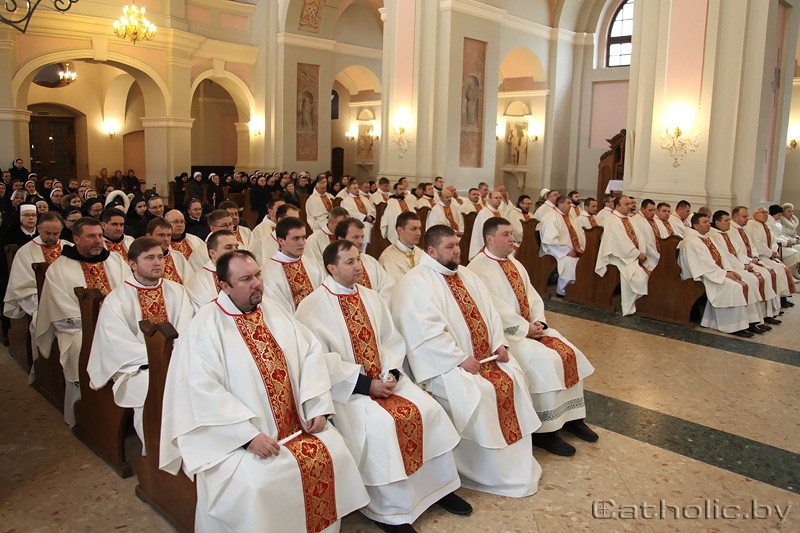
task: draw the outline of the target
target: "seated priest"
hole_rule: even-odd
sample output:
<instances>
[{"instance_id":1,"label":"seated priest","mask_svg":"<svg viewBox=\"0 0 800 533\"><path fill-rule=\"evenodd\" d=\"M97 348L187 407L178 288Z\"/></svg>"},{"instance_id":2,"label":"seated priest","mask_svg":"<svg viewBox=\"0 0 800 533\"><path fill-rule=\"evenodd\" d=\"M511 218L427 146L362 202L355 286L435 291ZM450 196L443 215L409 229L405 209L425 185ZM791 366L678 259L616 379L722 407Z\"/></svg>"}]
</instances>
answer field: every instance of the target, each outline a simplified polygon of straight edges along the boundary
<instances>
[{"instance_id":1,"label":"seated priest","mask_svg":"<svg viewBox=\"0 0 800 533\"><path fill-rule=\"evenodd\" d=\"M164 219L171 224L172 233L171 235L170 248L175 251L180 253L188 262L193 271L201 267L207 261L208 257L207 251L204 240L208 234L208 230L205 231L202 239L195 235L186 231L186 225L185 218L182 212L176 209L171 209L164 215ZM203 217L204 223L207 223L205 217Z\"/></svg>"},{"instance_id":2,"label":"seated priest","mask_svg":"<svg viewBox=\"0 0 800 533\"><path fill-rule=\"evenodd\" d=\"M398 215L396 219L396 237L392 244L383 251L379 258L379 263L396 283L400 280L404 274L420 263L423 253L421 249L417 246L420 240L422 232L421 220L414 211L406 211Z\"/></svg>"},{"instance_id":3,"label":"seated priest","mask_svg":"<svg viewBox=\"0 0 800 533\"><path fill-rule=\"evenodd\" d=\"M349 217L348 211L342 207L333 207L327 219L325 224L311 234L307 239L304 255L314 259L318 265L322 268L322 254L325 248L331 243L337 240L334 234L337 224Z\"/></svg>"},{"instance_id":4,"label":"seated priest","mask_svg":"<svg viewBox=\"0 0 800 533\"><path fill-rule=\"evenodd\" d=\"M362 269L361 280L357 283L377 292L384 300L388 304L394 285L394 281L375 258L367 254L362 253L359 257ZM362 247L365 237L365 226L360 220L353 218L347 218L336 225L335 234L336 238L347 240L356 245L359 250L363 249Z\"/></svg>"},{"instance_id":5,"label":"seated priest","mask_svg":"<svg viewBox=\"0 0 800 533\"><path fill-rule=\"evenodd\" d=\"M120 254L125 261L127 261L127 251L134 238L124 234L125 226L125 214L122 210L115 208L108 208L103 211L100 218L106 249Z\"/></svg>"},{"instance_id":6,"label":"seated priest","mask_svg":"<svg viewBox=\"0 0 800 533\"><path fill-rule=\"evenodd\" d=\"M177 342L165 386L160 463L161 468L174 474L181 468L196 479L197 495L195 522L196 531L233 531L270 533L339 531L340 518L370 503L357 466L342 437L326 418L335 413L330 386L355 378L358 369L334 375L328 370L342 367L340 355L325 352L317 338L278 303L263 298L262 271L251 252L238 249L218 258L217 269L222 291L214 304L202 307Z\"/></svg>"},{"instance_id":7,"label":"seated priest","mask_svg":"<svg viewBox=\"0 0 800 533\"><path fill-rule=\"evenodd\" d=\"M194 270L181 252L171 247L172 237L174 225L162 218L154 218L148 223L146 236L154 237L160 241L164 250L164 278L175 282L181 284L193 274Z\"/></svg>"},{"instance_id":8,"label":"seated priest","mask_svg":"<svg viewBox=\"0 0 800 533\"><path fill-rule=\"evenodd\" d=\"M541 241L540 256L551 255L557 259L558 280L556 290L557 296L565 296L566 285L576 282L576 265L586 246L584 230L571 214L573 205L568 196L561 196L556 199L555 209L545 211L539 228Z\"/></svg>"},{"instance_id":9,"label":"seated priest","mask_svg":"<svg viewBox=\"0 0 800 533\"><path fill-rule=\"evenodd\" d=\"M233 232L226 230L219 230L210 234L207 241L209 260L203 267L190 276L189 280L185 284L186 290L195 308L198 309L214 300L219 293L220 288L216 270L216 261L224 254L237 249L241 246Z\"/></svg>"}]
</instances>

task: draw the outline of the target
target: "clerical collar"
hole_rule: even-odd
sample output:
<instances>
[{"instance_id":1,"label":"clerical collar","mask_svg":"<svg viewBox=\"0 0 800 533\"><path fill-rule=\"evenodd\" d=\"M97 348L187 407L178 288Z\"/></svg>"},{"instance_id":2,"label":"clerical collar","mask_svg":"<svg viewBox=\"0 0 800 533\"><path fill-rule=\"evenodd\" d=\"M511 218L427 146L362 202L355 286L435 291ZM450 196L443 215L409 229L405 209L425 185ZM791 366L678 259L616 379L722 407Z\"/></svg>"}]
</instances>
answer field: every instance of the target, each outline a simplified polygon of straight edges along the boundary
<instances>
[{"instance_id":1,"label":"clerical collar","mask_svg":"<svg viewBox=\"0 0 800 533\"><path fill-rule=\"evenodd\" d=\"M62 255L70 259L81 262L89 263L93 264L103 262L109 257L110 253L107 249L103 248L101 252L97 256L89 257L84 256L79 253L76 246L68 246L63 248Z\"/></svg>"},{"instance_id":2,"label":"clerical collar","mask_svg":"<svg viewBox=\"0 0 800 533\"><path fill-rule=\"evenodd\" d=\"M171 237L171 241L174 242L179 242L183 241L186 237L187 233L185 232L184 232L178 237Z\"/></svg>"},{"instance_id":3,"label":"clerical collar","mask_svg":"<svg viewBox=\"0 0 800 533\"><path fill-rule=\"evenodd\" d=\"M333 279L332 276L328 275L323 283L326 289L332 294L337 296L342 295L352 295L358 292L357 285L352 288L348 288L340 284Z\"/></svg>"},{"instance_id":4,"label":"clerical collar","mask_svg":"<svg viewBox=\"0 0 800 533\"><path fill-rule=\"evenodd\" d=\"M149 290L156 289L161 287L163 283L163 278L161 278L153 285L145 285L138 280L134 274L129 278L124 281L129 285L141 290Z\"/></svg>"},{"instance_id":5,"label":"clerical collar","mask_svg":"<svg viewBox=\"0 0 800 533\"><path fill-rule=\"evenodd\" d=\"M429 199L433 199L433 195L423 194L423 196Z\"/></svg>"},{"instance_id":6,"label":"clerical collar","mask_svg":"<svg viewBox=\"0 0 800 533\"><path fill-rule=\"evenodd\" d=\"M556 205L549 200L547 200L546 199L545 204L553 208L556 208Z\"/></svg>"},{"instance_id":7,"label":"clerical collar","mask_svg":"<svg viewBox=\"0 0 800 533\"><path fill-rule=\"evenodd\" d=\"M354 194L356 195L349 193L348 194L349 196L353 198L355 198L360 197L360 193L358 194Z\"/></svg>"},{"instance_id":8,"label":"clerical collar","mask_svg":"<svg viewBox=\"0 0 800 533\"><path fill-rule=\"evenodd\" d=\"M400 241L400 239L398 239L394 242L398 249L405 253L410 253L414 251L414 247L409 247Z\"/></svg>"},{"instance_id":9,"label":"clerical collar","mask_svg":"<svg viewBox=\"0 0 800 533\"><path fill-rule=\"evenodd\" d=\"M394 194L389 197L392 198L400 200L405 200L406 196L404 195L396 194Z\"/></svg>"},{"instance_id":10,"label":"clerical collar","mask_svg":"<svg viewBox=\"0 0 800 533\"><path fill-rule=\"evenodd\" d=\"M488 257L496 261L500 262L508 260L508 257L504 258L502 258L493 254L485 247L481 251Z\"/></svg>"},{"instance_id":11,"label":"clerical collar","mask_svg":"<svg viewBox=\"0 0 800 533\"><path fill-rule=\"evenodd\" d=\"M448 276L453 276L458 272L455 270L451 270L441 264L425 252L422 256L421 264L425 265L431 268L438 273Z\"/></svg>"},{"instance_id":12,"label":"clerical collar","mask_svg":"<svg viewBox=\"0 0 800 533\"><path fill-rule=\"evenodd\" d=\"M245 315L249 315L255 312L259 309L260 305L256 305L252 310L246 312L239 309L236 305L224 291L220 291L215 301L217 306L219 307L222 312L229 316Z\"/></svg>"},{"instance_id":13,"label":"clerical collar","mask_svg":"<svg viewBox=\"0 0 800 533\"><path fill-rule=\"evenodd\" d=\"M282 252L283 251L278 250L273 257L273 259L279 262L284 263L294 263L300 261L301 259L300 257L296 258L291 257Z\"/></svg>"},{"instance_id":14,"label":"clerical collar","mask_svg":"<svg viewBox=\"0 0 800 533\"><path fill-rule=\"evenodd\" d=\"M434 185L434 189L439 192L442 192L443 188L437 187Z\"/></svg>"},{"instance_id":15,"label":"clerical collar","mask_svg":"<svg viewBox=\"0 0 800 533\"><path fill-rule=\"evenodd\" d=\"M124 234L118 239L112 239L104 235L104 238L105 240L115 244L123 242L124 240L125 235Z\"/></svg>"},{"instance_id":16,"label":"clerical collar","mask_svg":"<svg viewBox=\"0 0 800 533\"><path fill-rule=\"evenodd\" d=\"M449 205L444 204L443 201L439 200L437 203L444 208L445 207L449 207Z\"/></svg>"},{"instance_id":17,"label":"clerical collar","mask_svg":"<svg viewBox=\"0 0 800 533\"><path fill-rule=\"evenodd\" d=\"M620 213L619 211L615 210L611 213L622 219L628 218L627 217L627 216Z\"/></svg>"}]
</instances>

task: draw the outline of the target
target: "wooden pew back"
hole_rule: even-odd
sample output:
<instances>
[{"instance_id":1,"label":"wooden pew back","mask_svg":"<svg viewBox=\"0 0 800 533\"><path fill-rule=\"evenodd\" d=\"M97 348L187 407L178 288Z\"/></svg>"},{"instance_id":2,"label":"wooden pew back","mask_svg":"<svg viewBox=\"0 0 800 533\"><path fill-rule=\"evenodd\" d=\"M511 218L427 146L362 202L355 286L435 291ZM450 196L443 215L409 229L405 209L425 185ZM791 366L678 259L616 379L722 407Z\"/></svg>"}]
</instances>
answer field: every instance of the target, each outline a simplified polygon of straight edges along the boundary
<instances>
[{"instance_id":1,"label":"wooden pew back","mask_svg":"<svg viewBox=\"0 0 800 533\"><path fill-rule=\"evenodd\" d=\"M59 410L63 412L66 385L62 366L60 362L60 355L57 340L54 340L50 352L50 356L46 358L40 355L33 363L35 375L34 388ZM36 278L39 301L41 304L41 296L47 270L49 266L46 262L32 264Z\"/></svg>"},{"instance_id":2,"label":"wooden pew back","mask_svg":"<svg viewBox=\"0 0 800 533\"><path fill-rule=\"evenodd\" d=\"M80 303L82 327L82 343L79 358L79 380L82 398L74 406L76 424L73 428L74 435L85 444L110 466L124 479L132 476L132 469L125 452L125 438L132 419L133 410L120 407L115 404L112 381L95 391L90 385L90 380L87 369L100 308L104 297L98 289L93 288L75 287L74 291Z\"/></svg>"},{"instance_id":3,"label":"wooden pew back","mask_svg":"<svg viewBox=\"0 0 800 533\"><path fill-rule=\"evenodd\" d=\"M516 259L525 267L529 275L531 283L539 295L543 298L549 298L548 287L548 282L551 275L557 268L557 262L556 258L550 255L540 256L541 243L538 229L536 229L539 223L535 218L522 223L523 233L523 238L519 248L515 254Z\"/></svg>"},{"instance_id":4,"label":"wooden pew back","mask_svg":"<svg viewBox=\"0 0 800 533\"><path fill-rule=\"evenodd\" d=\"M376 205L376 219L372 228L370 242L366 249L366 253L376 259L378 259L384 250L391 244L388 239L383 237L380 229L381 221L384 215L387 205L386 201Z\"/></svg>"},{"instance_id":5,"label":"wooden pew back","mask_svg":"<svg viewBox=\"0 0 800 533\"><path fill-rule=\"evenodd\" d=\"M567 301L584 304L612 311L616 309L613 299L616 290L619 286L620 281L618 269L610 264L607 268L606 274L602 277L595 273L595 267L599 251L600 242L603 231L603 227L597 227L585 230L586 240L586 247L576 266L576 282L567 286L565 290Z\"/></svg>"},{"instance_id":6,"label":"wooden pew back","mask_svg":"<svg viewBox=\"0 0 800 533\"><path fill-rule=\"evenodd\" d=\"M427 222L427 218L432 208L425 206L416 209L416 214L417 213L419 217L421 222L421 226L423 229L423 233L427 228L426 224Z\"/></svg>"},{"instance_id":7,"label":"wooden pew back","mask_svg":"<svg viewBox=\"0 0 800 533\"><path fill-rule=\"evenodd\" d=\"M153 325L150 321L144 320L139 323L147 346L149 369L149 386L143 414L144 436L148 455L136 459L135 467L138 483L136 493L139 498L149 504L175 527L178 531L193 532L196 503L196 484L181 471L176 477L159 469L162 413L164 393L167 373L174 343L179 334L169 322Z\"/></svg>"},{"instance_id":8,"label":"wooden pew back","mask_svg":"<svg viewBox=\"0 0 800 533\"><path fill-rule=\"evenodd\" d=\"M460 242L461 260L460 264L465 267L469 262L469 248L474 225L475 220L478 212L474 211L465 215L464 216L464 232L461 238Z\"/></svg>"},{"instance_id":9,"label":"wooden pew back","mask_svg":"<svg viewBox=\"0 0 800 533\"><path fill-rule=\"evenodd\" d=\"M9 320L9 328L7 332L7 336L9 343L9 353L14 359L26 372L30 371L32 364L31 338L30 331L31 317L27 316L22 318ZM16 244L9 244L4 246L5 259L7 262L7 268L6 272L10 273L18 247Z\"/></svg>"}]
</instances>

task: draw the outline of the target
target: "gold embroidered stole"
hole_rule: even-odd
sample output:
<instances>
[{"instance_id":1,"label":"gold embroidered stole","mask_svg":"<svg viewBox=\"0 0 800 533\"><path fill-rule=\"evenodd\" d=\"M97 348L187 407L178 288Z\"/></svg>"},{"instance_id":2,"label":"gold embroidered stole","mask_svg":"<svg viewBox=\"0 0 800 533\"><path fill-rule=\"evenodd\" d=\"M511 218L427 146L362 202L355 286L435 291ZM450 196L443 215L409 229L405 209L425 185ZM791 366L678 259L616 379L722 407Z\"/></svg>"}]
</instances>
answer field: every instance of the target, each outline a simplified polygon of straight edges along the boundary
<instances>
[{"instance_id":1,"label":"gold embroidered stole","mask_svg":"<svg viewBox=\"0 0 800 533\"><path fill-rule=\"evenodd\" d=\"M512 444L523 438L515 410L513 379L499 367L496 360L480 364L480 375L491 383L495 390L499 426L507 444ZM445 275L444 278L464 318L469 331L472 344L473 356L478 359L483 359L491 355L491 351L488 328L475 302L464 285L458 274L450 276Z\"/></svg>"},{"instance_id":2,"label":"gold embroidered stole","mask_svg":"<svg viewBox=\"0 0 800 533\"><path fill-rule=\"evenodd\" d=\"M166 254L164 260L164 278L177 283L182 284L182 279L175 265L173 257L169 254Z\"/></svg>"},{"instance_id":3,"label":"gold embroidered stole","mask_svg":"<svg viewBox=\"0 0 800 533\"><path fill-rule=\"evenodd\" d=\"M446 218L451 228L457 231L459 230L459 226L456 222L450 206L442 206Z\"/></svg>"},{"instance_id":4,"label":"gold embroidered stole","mask_svg":"<svg viewBox=\"0 0 800 533\"><path fill-rule=\"evenodd\" d=\"M122 256L123 260L128 261L128 255L124 245L123 241L118 242L114 242L107 240L105 242L107 250L118 253Z\"/></svg>"},{"instance_id":5,"label":"gold embroidered stole","mask_svg":"<svg viewBox=\"0 0 800 533\"><path fill-rule=\"evenodd\" d=\"M720 252L713 243L710 238L701 238L700 240L705 244L709 251L713 259L716 264L720 269L724 269ZM748 299L748 288L746 282L739 280L733 280L740 284L742 288L746 303Z\"/></svg>"},{"instance_id":6,"label":"gold embroidered stole","mask_svg":"<svg viewBox=\"0 0 800 533\"><path fill-rule=\"evenodd\" d=\"M578 256L582 255L583 251L580 246L580 245L577 233L574 227L571 222L571 218L569 214L562 214L561 215L567 228L572 246L573 246L573 250Z\"/></svg>"},{"instance_id":7,"label":"gold embroidered stole","mask_svg":"<svg viewBox=\"0 0 800 533\"><path fill-rule=\"evenodd\" d=\"M104 266L104 262L92 263L80 262L82 271L87 288L97 288L106 297L111 291L111 287Z\"/></svg>"},{"instance_id":8,"label":"gold embroidered stole","mask_svg":"<svg viewBox=\"0 0 800 533\"><path fill-rule=\"evenodd\" d=\"M193 251L193 250L185 237L182 241L170 241L170 248L181 253L187 261L189 259Z\"/></svg>"},{"instance_id":9,"label":"gold embroidered stole","mask_svg":"<svg viewBox=\"0 0 800 533\"><path fill-rule=\"evenodd\" d=\"M280 262L283 268L284 272L292 297L295 310L300 302L313 291L313 286L309 276L301 260L290 263L286 263Z\"/></svg>"},{"instance_id":10,"label":"gold embroidered stole","mask_svg":"<svg viewBox=\"0 0 800 533\"><path fill-rule=\"evenodd\" d=\"M368 272L360 257L359 261L362 267L362 273L363 271L362 278L360 284L366 287L371 289L373 288L371 282Z\"/></svg>"},{"instance_id":11,"label":"gold embroidered stole","mask_svg":"<svg viewBox=\"0 0 800 533\"><path fill-rule=\"evenodd\" d=\"M261 376L278 432L276 440L281 440L303 429L298 415L287 363L283 352L264 321L261 307L252 313L240 315L231 315L243 340L246 344ZM337 521L334 473L332 458L324 443L316 437L306 432L284 444L297 461L302 481L307 533L318 533Z\"/></svg>"},{"instance_id":12,"label":"gold embroidered stole","mask_svg":"<svg viewBox=\"0 0 800 533\"><path fill-rule=\"evenodd\" d=\"M660 254L661 250L660 239L660 233L657 227L657 225L654 219L644 219L648 221L648 222L654 234L657 252Z\"/></svg>"},{"instance_id":13,"label":"gold embroidered stole","mask_svg":"<svg viewBox=\"0 0 800 533\"><path fill-rule=\"evenodd\" d=\"M338 300L349 335L356 363L363 366L367 375L373 379L380 379L381 369L381 362L375 333L364 304L359 293L349 295L337 295ZM420 468L423 462L423 427L421 414L417 406L406 398L395 394L387 398L371 398L387 411L394 419L397 437L406 474L410 476Z\"/></svg>"},{"instance_id":14,"label":"gold embroidered stole","mask_svg":"<svg viewBox=\"0 0 800 533\"><path fill-rule=\"evenodd\" d=\"M58 241L57 244L51 247L47 247L43 245L39 245L41 249L45 262L49 265L53 263L56 259L60 257L62 253L62 247L60 241Z\"/></svg>"},{"instance_id":15,"label":"gold embroidered stole","mask_svg":"<svg viewBox=\"0 0 800 533\"><path fill-rule=\"evenodd\" d=\"M137 291L138 302L141 310L142 320L148 320L154 324L169 322L163 290L163 282L159 287L153 288L144 288L132 285Z\"/></svg>"}]
</instances>

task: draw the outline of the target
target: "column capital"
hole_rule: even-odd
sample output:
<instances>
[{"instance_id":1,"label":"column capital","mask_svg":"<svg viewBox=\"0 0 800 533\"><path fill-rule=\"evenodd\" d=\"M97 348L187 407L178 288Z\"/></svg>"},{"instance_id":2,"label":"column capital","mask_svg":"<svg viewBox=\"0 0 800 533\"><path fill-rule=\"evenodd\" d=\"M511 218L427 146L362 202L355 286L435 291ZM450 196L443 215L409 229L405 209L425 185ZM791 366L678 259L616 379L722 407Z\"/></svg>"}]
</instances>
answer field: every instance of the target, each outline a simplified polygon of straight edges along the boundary
<instances>
[{"instance_id":1,"label":"column capital","mask_svg":"<svg viewBox=\"0 0 800 533\"><path fill-rule=\"evenodd\" d=\"M144 128L168 128L191 129L195 119L191 118L177 117L141 117L141 121Z\"/></svg>"},{"instance_id":2,"label":"column capital","mask_svg":"<svg viewBox=\"0 0 800 533\"><path fill-rule=\"evenodd\" d=\"M7 108L0 108L0 120L8 120L16 122L20 122L29 123L32 112L28 110L21 109Z\"/></svg>"}]
</instances>

